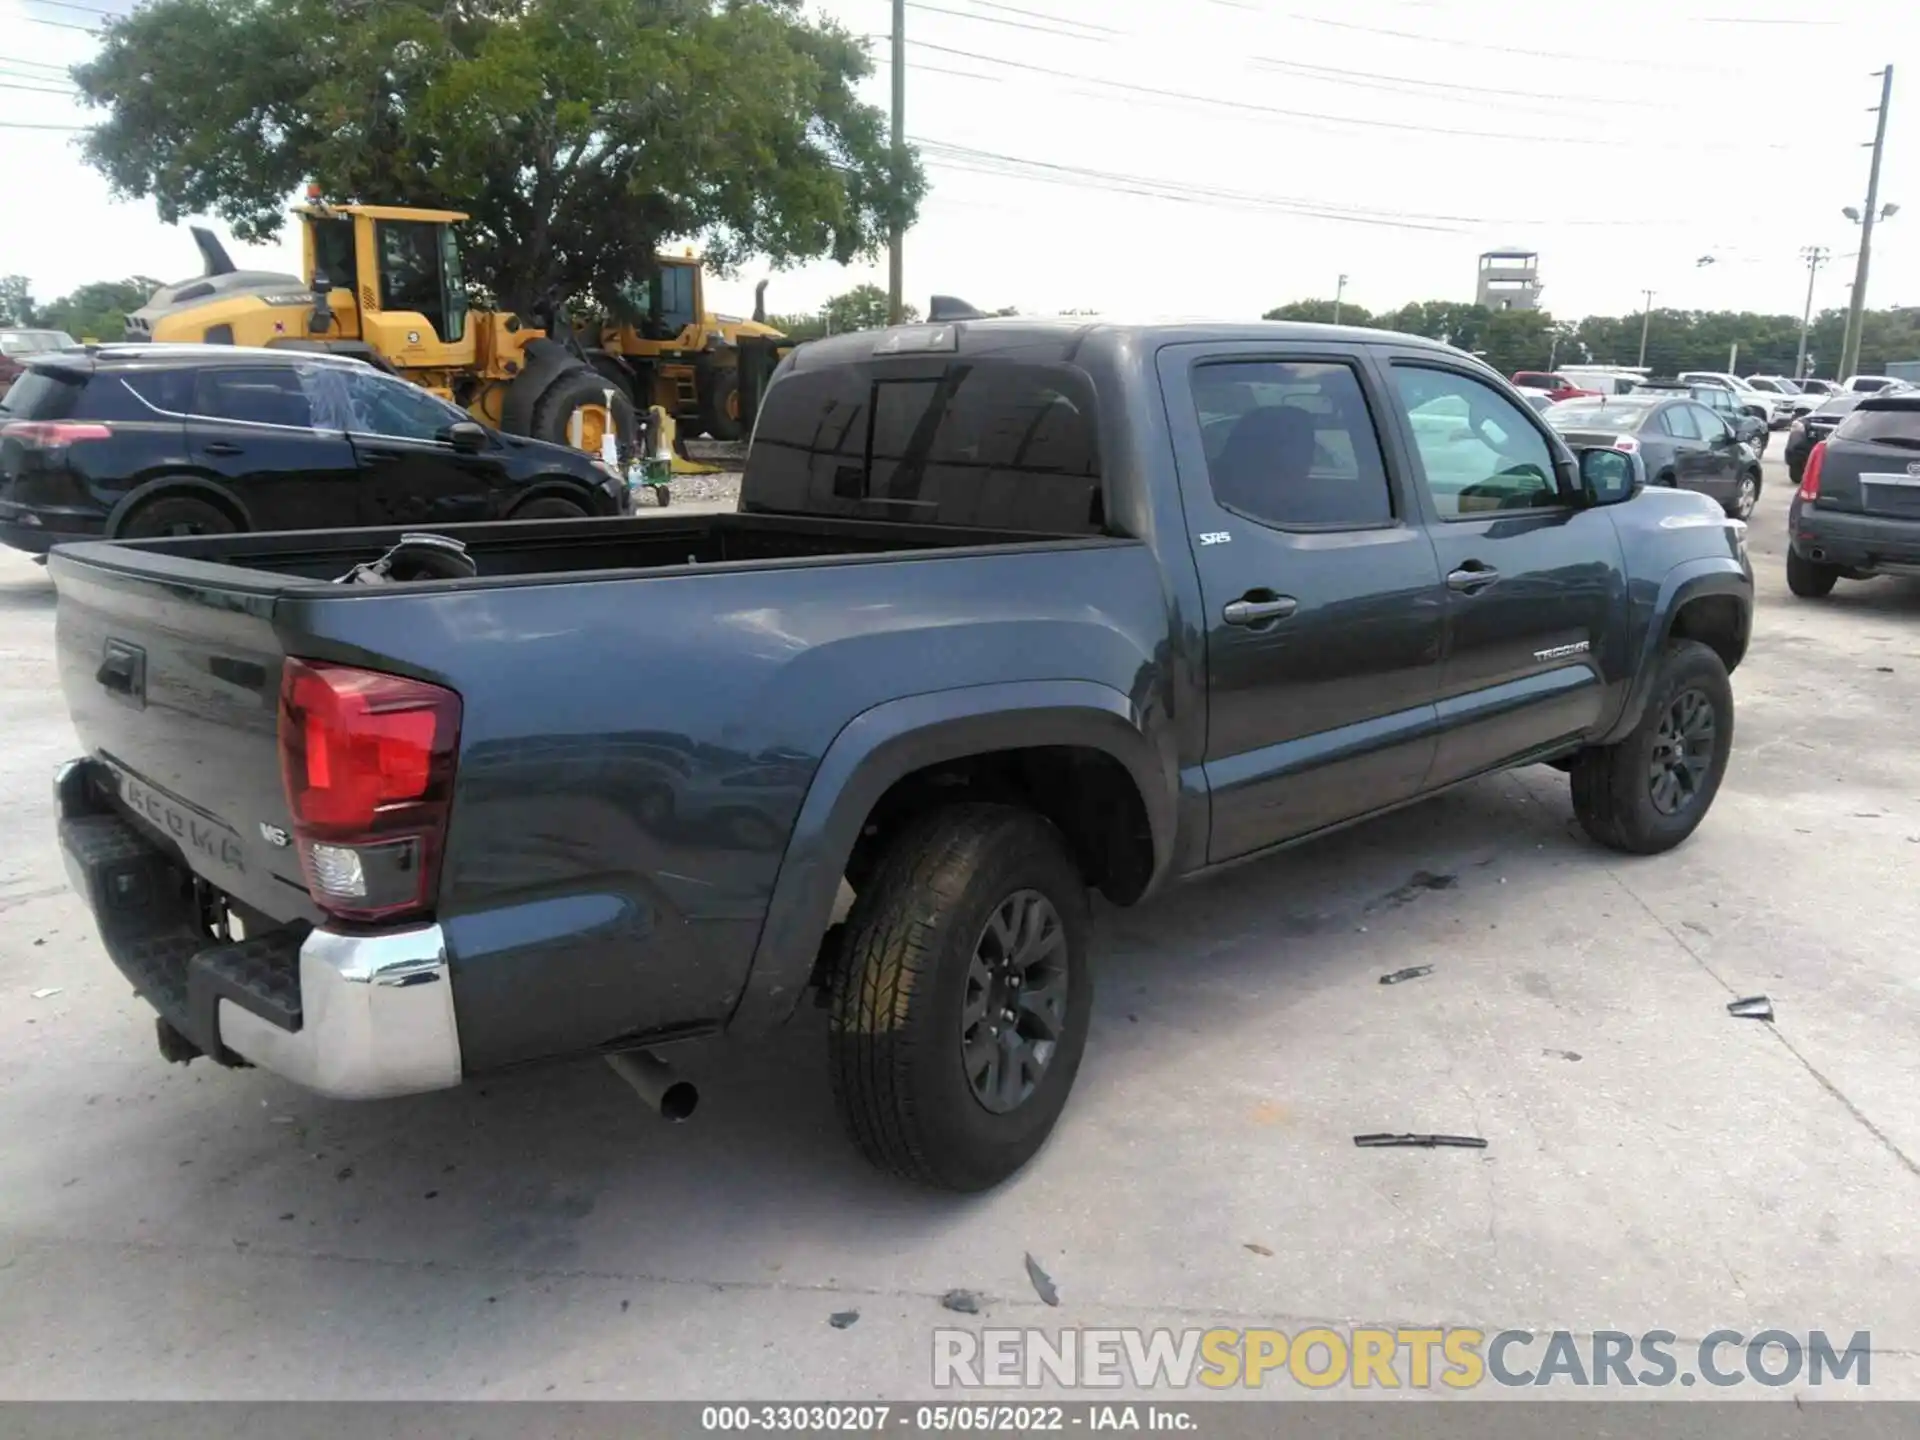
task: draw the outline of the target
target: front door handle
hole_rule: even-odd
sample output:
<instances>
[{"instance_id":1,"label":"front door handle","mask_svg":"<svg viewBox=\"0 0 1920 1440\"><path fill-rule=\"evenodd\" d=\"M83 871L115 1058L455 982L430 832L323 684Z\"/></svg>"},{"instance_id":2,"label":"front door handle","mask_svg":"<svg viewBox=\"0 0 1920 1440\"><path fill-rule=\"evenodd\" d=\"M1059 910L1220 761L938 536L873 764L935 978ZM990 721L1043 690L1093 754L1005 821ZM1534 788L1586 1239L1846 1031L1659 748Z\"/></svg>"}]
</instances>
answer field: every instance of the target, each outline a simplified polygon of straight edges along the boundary
<instances>
[{"instance_id":1,"label":"front door handle","mask_svg":"<svg viewBox=\"0 0 1920 1440\"><path fill-rule=\"evenodd\" d=\"M202 447L206 454L218 456L231 456L243 453L243 447L235 443L222 441L212 441L207 443Z\"/></svg>"},{"instance_id":2,"label":"front door handle","mask_svg":"<svg viewBox=\"0 0 1920 1440\"><path fill-rule=\"evenodd\" d=\"M1269 592L1252 592L1248 597L1229 602L1223 608L1223 619L1227 624L1239 626L1254 626L1269 621L1288 618L1296 612L1298 603L1293 596L1274 596Z\"/></svg>"},{"instance_id":3,"label":"front door handle","mask_svg":"<svg viewBox=\"0 0 1920 1440\"><path fill-rule=\"evenodd\" d=\"M1500 578L1498 570L1479 561L1470 560L1447 575L1447 585L1451 590L1472 594L1493 585Z\"/></svg>"}]
</instances>

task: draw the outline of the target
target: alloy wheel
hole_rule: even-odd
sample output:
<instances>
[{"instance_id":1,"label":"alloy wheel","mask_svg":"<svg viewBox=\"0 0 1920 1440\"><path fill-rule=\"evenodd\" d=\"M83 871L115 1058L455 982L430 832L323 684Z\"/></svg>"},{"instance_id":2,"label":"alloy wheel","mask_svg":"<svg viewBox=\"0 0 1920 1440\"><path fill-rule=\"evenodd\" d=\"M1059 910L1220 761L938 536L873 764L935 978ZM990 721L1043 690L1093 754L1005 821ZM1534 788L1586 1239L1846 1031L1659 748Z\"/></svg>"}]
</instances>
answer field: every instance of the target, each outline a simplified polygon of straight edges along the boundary
<instances>
[{"instance_id":1,"label":"alloy wheel","mask_svg":"<svg viewBox=\"0 0 1920 1440\"><path fill-rule=\"evenodd\" d=\"M974 1098L988 1111L1002 1115L1020 1107L1039 1086L1055 1054L1066 1025L1069 976L1066 930L1054 905L1038 890L1024 889L1009 896L996 906L977 940L969 966L961 1018L962 1063Z\"/></svg>"}]
</instances>

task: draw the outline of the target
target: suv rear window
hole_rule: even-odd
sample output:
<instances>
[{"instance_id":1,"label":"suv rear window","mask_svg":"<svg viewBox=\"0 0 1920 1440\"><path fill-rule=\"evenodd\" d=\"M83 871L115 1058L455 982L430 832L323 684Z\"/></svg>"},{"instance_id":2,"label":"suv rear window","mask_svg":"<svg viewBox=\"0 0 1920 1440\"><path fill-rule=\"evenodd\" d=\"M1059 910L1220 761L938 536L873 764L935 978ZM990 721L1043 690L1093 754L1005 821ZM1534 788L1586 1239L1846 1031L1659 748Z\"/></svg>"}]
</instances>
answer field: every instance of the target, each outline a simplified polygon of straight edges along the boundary
<instances>
[{"instance_id":1,"label":"suv rear window","mask_svg":"<svg viewBox=\"0 0 1920 1440\"><path fill-rule=\"evenodd\" d=\"M749 508L995 529L1095 535L1104 531L1094 394L1086 373L1069 366L964 358L940 364L922 361L843 365L791 373L770 387L761 408L742 488Z\"/></svg>"},{"instance_id":2,"label":"suv rear window","mask_svg":"<svg viewBox=\"0 0 1920 1440\"><path fill-rule=\"evenodd\" d=\"M1833 438L1887 444L1920 450L1920 404L1897 406L1864 406L1852 410L1835 429Z\"/></svg>"},{"instance_id":3,"label":"suv rear window","mask_svg":"<svg viewBox=\"0 0 1920 1440\"><path fill-rule=\"evenodd\" d=\"M84 388L85 376L39 367L28 367L0 399L0 414L11 419L59 420L71 417L76 403Z\"/></svg>"}]
</instances>

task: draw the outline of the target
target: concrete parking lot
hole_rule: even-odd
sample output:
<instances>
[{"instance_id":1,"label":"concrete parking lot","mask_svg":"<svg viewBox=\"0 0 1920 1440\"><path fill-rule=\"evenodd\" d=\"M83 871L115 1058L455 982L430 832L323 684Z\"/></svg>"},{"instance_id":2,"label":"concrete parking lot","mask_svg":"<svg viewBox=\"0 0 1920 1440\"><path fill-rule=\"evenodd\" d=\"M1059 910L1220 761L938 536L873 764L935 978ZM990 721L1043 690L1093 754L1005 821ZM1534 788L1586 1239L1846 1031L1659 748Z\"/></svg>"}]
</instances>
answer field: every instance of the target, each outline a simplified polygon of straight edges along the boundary
<instances>
[{"instance_id":1,"label":"concrete parking lot","mask_svg":"<svg viewBox=\"0 0 1920 1440\"><path fill-rule=\"evenodd\" d=\"M931 1394L931 1333L937 1325L1472 1325L1480 1328L1873 1332L1872 1395L1920 1395L1920 583L1878 581L1799 603L1783 587L1786 474L1773 459L1751 540L1761 589L1751 656L1736 677L1736 755L1714 812L1690 844L1662 859L1624 860L1578 835L1561 775L1544 767L1479 782L1422 807L1099 919L1097 1023L1073 1103L1038 1162L995 1194L963 1199L915 1192L868 1172L841 1139L829 1101L818 1012L761 1048L716 1045L685 1056L704 1098L692 1124L662 1126L602 1063L584 1062L418 1099L363 1105L323 1102L261 1073L164 1065L149 1015L107 963L55 855L47 778L75 746L54 677L52 585L24 556L0 560L0 1397L905 1397ZM1378 1130L1463 1131L1489 1140L1485 1151L1356 1150L1353 1134ZM1730 1018L1727 1001L1761 991L1774 999L1776 1024ZM948 1314L938 1298L954 1287L981 1292L983 1320ZM1058 1308L1042 1305L1023 1265L1030 1253L1059 1286ZM1415 964L1433 973L1392 987L1377 977Z\"/></svg>"}]
</instances>

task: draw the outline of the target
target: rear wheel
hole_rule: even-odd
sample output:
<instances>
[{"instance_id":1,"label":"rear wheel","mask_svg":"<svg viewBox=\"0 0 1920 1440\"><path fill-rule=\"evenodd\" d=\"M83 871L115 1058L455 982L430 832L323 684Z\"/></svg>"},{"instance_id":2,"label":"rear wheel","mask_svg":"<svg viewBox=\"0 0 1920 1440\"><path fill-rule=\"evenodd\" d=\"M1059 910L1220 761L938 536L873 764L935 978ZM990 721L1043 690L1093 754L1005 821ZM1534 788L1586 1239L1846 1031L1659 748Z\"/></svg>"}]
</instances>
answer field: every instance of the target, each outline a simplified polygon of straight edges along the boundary
<instances>
[{"instance_id":1,"label":"rear wheel","mask_svg":"<svg viewBox=\"0 0 1920 1440\"><path fill-rule=\"evenodd\" d=\"M904 829L864 880L848 920L831 981L830 1066L837 1105L855 1145L877 1166L920 1182L960 1191L984 1190L1014 1173L1040 1148L1060 1115L1077 1071L1091 1019L1092 989L1086 952L1089 917L1086 885L1055 826L1033 812L1001 805L968 804L938 810Z\"/></svg>"},{"instance_id":2,"label":"rear wheel","mask_svg":"<svg viewBox=\"0 0 1920 1440\"><path fill-rule=\"evenodd\" d=\"M1654 854L1673 848L1688 837L1704 817L1715 796L1731 752L1734 719L1731 689L1724 663L1712 649L1694 640L1671 641L1662 657L1640 722L1619 744L1580 751L1569 774L1576 819L1591 838L1610 848L1634 854Z\"/></svg>"},{"instance_id":3,"label":"rear wheel","mask_svg":"<svg viewBox=\"0 0 1920 1440\"><path fill-rule=\"evenodd\" d=\"M235 533L239 528L227 512L209 501L183 495L160 497L142 504L131 513L118 532L121 537L134 539L190 535L214 535Z\"/></svg>"},{"instance_id":4,"label":"rear wheel","mask_svg":"<svg viewBox=\"0 0 1920 1440\"><path fill-rule=\"evenodd\" d=\"M517 520L528 520L574 518L586 516L589 512L584 506L566 497L548 495L538 497L527 501L510 512L510 518Z\"/></svg>"},{"instance_id":5,"label":"rear wheel","mask_svg":"<svg viewBox=\"0 0 1920 1440\"><path fill-rule=\"evenodd\" d=\"M590 368L580 367L564 372L539 399L533 409L528 433L533 438L574 448L598 456L601 452L603 438L612 427L621 459L634 450L639 436L633 403L622 388Z\"/></svg>"},{"instance_id":6,"label":"rear wheel","mask_svg":"<svg viewBox=\"0 0 1920 1440\"><path fill-rule=\"evenodd\" d=\"M1821 598L1830 594L1841 574L1838 567L1820 563L1804 557L1789 547L1786 564L1786 577L1790 592L1798 598Z\"/></svg>"}]
</instances>

